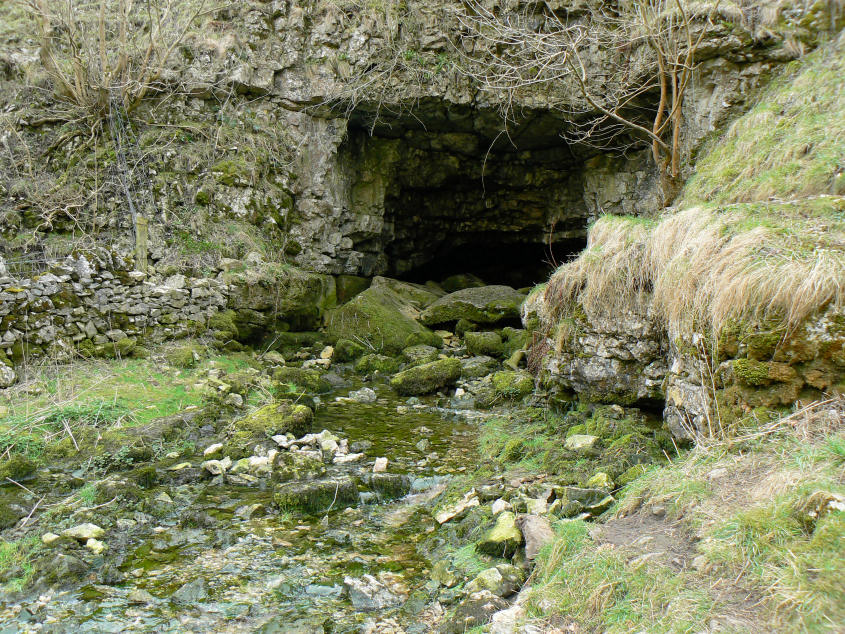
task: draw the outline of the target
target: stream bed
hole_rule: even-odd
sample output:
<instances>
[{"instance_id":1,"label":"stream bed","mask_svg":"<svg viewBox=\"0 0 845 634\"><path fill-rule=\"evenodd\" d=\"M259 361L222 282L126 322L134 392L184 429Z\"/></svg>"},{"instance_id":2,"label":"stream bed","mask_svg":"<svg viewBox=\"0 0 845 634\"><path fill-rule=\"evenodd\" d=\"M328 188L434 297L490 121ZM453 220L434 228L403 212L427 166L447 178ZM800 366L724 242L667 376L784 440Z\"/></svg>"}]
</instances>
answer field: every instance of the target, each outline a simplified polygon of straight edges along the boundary
<instances>
[{"instance_id":1,"label":"stream bed","mask_svg":"<svg viewBox=\"0 0 845 634\"><path fill-rule=\"evenodd\" d=\"M367 384L376 390L377 400L367 404L344 399L360 382L323 396L312 426L315 432L325 429L353 444L363 443L365 458L344 470L357 478L372 472L375 458L388 458L387 473L409 475L412 492L394 501L379 501L378 496L363 494L359 505L317 514L278 509L273 501L273 485L237 486L221 478L205 478L151 489L146 493L168 509L154 516L137 510L117 514L116 531L110 530L102 563L106 570L75 590L20 597L0 597L0 633L37 631L46 632L280 632L423 631L440 615L428 613L422 588L428 581L428 564L415 545L437 526L429 514L415 512L443 490L449 479L475 465L475 426L466 414L438 408L432 399L401 399L385 384ZM390 601L353 605L343 580L369 576L389 591ZM196 466L204 460L201 450L186 459ZM110 565L115 581L108 581ZM122 556L109 562L117 550Z\"/></svg>"}]
</instances>

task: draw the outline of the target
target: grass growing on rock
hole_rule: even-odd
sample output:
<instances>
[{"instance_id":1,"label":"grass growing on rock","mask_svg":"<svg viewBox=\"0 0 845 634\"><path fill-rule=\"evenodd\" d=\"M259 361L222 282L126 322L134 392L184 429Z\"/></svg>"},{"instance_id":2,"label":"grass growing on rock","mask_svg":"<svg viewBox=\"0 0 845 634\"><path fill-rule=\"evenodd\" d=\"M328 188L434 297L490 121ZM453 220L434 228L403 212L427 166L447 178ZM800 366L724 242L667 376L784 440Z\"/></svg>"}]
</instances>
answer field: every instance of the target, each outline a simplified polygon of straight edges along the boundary
<instances>
[{"instance_id":1,"label":"grass growing on rock","mask_svg":"<svg viewBox=\"0 0 845 634\"><path fill-rule=\"evenodd\" d=\"M0 587L9 592L15 592L26 586L33 573L32 560L40 545L40 540L34 536L12 541L0 541Z\"/></svg>"},{"instance_id":2,"label":"grass growing on rock","mask_svg":"<svg viewBox=\"0 0 845 634\"><path fill-rule=\"evenodd\" d=\"M555 525L557 538L540 556L529 601L528 617L539 623L567 619L588 630L615 632L638 631L704 631L714 624L729 631L834 631L845 619L845 591L841 582L845 567L841 545L845 532L845 486L842 477L845 460L845 403L841 398L813 404L795 413L755 426L748 425L744 434L729 441L713 441L699 445L671 463L649 469L620 492L618 502L604 525L595 527L578 520L562 520ZM672 529L688 551L677 563L653 556L659 532ZM626 524L636 526L625 543L608 539L607 532Z\"/></svg>"},{"instance_id":3,"label":"grass growing on rock","mask_svg":"<svg viewBox=\"0 0 845 634\"><path fill-rule=\"evenodd\" d=\"M633 217L602 216L590 229L587 249L580 256L556 270L544 291L533 295L529 305L545 323L546 330L564 343L574 330L564 325L579 315L616 314L631 309L649 313L666 323L670 332L709 331L716 338L732 322L775 322L791 330L820 308L845 306L845 240L845 185L840 166L845 147L845 41L841 38L794 65L792 72L764 91L755 107L710 144L680 200L679 206L657 221Z\"/></svg>"}]
</instances>

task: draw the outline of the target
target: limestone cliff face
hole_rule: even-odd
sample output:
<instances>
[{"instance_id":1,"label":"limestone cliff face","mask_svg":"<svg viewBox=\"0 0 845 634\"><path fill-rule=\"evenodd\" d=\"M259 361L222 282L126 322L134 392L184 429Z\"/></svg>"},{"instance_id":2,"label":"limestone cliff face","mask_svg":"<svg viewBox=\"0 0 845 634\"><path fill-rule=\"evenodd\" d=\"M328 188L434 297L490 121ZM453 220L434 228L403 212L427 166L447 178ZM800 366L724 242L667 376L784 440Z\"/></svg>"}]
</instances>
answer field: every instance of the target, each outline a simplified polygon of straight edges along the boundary
<instances>
[{"instance_id":1,"label":"limestone cliff face","mask_svg":"<svg viewBox=\"0 0 845 634\"><path fill-rule=\"evenodd\" d=\"M172 262L179 232L202 235L206 228L232 221L253 225L292 262L322 273L404 274L480 244L507 257L543 259L544 244L558 244L558 260L579 249L588 223L602 213L652 214L659 207L654 173L646 153L636 148L624 157L589 147L567 144L560 135L567 125L566 104L580 99L570 85L551 86L514 97L518 119L505 127L498 111L504 95L480 90L455 67L457 45L471 57L485 55L484 46L462 37L459 2L410 0L400 3L253 1L222 8L189 37L166 78L176 93L144 104L134 122L147 169L145 186L154 193L153 262ZM709 25L694 86L684 110L686 153L691 155L705 136L742 105L767 72L796 55L796 43L771 30L762 35L753 12ZM130 243L127 213L118 190L80 201L81 213L54 212L45 223L42 197L27 184L8 179L3 185L9 195L0 226L7 236L37 227L51 231L71 231L82 215L89 235L108 234L111 244ZM31 145L46 145L60 134L49 123L33 123L55 104L48 92L26 89L25 75L38 75L37 41L9 35L9 53L4 56L4 99L9 121ZM97 179L79 169L79 140L48 149L55 157L43 177L91 189ZM550 4L562 19L578 22L596 2ZM589 63L599 69L612 63L610 51L586 51ZM524 1L489 2L502 13L526 10ZM6 135L12 163L23 154L16 136ZM212 242L228 242L219 232L208 238Z\"/></svg>"}]
</instances>

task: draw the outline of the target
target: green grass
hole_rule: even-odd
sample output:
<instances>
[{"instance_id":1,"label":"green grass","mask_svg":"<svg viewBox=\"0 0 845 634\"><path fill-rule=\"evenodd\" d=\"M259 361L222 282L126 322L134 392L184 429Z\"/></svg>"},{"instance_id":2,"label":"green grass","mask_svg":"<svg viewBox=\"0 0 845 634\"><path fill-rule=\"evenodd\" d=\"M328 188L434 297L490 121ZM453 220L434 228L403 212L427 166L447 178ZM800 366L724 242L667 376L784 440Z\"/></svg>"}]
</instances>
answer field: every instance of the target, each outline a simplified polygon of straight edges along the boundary
<instances>
[{"instance_id":1,"label":"green grass","mask_svg":"<svg viewBox=\"0 0 845 634\"><path fill-rule=\"evenodd\" d=\"M555 524L556 540L540 554L529 604L529 616L540 621L557 617L573 619L586 631L704 632L713 618L733 616L738 609L760 631L832 632L845 621L845 550L845 512L824 504L844 495L845 435L842 430L842 403L812 412L804 421L785 417L754 430L749 423L744 438L702 445L664 465L652 468L617 494L618 502L608 515L612 518L645 512L656 503L666 508L667 520L679 523L686 533L697 537L696 552L707 563L702 572L690 566L679 573L658 562L633 560L620 548L598 547L588 533L589 525L576 519Z\"/></svg>"},{"instance_id":2,"label":"green grass","mask_svg":"<svg viewBox=\"0 0 845 634\"><path fill-rule=\"evenodd\" d=\"M132 428L174 414L191 405L198 406L203 402L203 392L194 386L208 368L215 367L232 374L249 366L248 357L241 355L214 355L201 361L194 369L175 370L155 355L148 359L114 360L109 361L85 360L75 362L71 370L44 366L22 385L16 387L9 403L10 414L0 421L0 455L7 450L37 459L51 441L61 439L78 427L115 428ZM40 389L27 391L26 386L34 386Z\"/></svg>"},{"instance_id":3,"label":"green grass","mask_svg":"<svg viewBox=\"0 0 845 634\"><path fill-rule=\"evenodd\" d=\"M845 58L843 45L824 48L789 66L764 92L754 107L730 126L726 132L714 141L696 165L696 173L687 185L683 197L683 207L706 202L719 204L765 200L773 197L786 199L834 193L834 174L841 168L845 147Z\"/></svg>"},{"instance_id":4,"label":"green grass","mask_svg":"<svg viewBox=\"0 0 845 634\"><path fill-rule=\"evenodd\" d=\"M7 580L4 587L6 591L13 592L21 590L29 581L33 573L32 559L40 546L40 541L38 537L33 536L13 541L0 541L0 576L5 576L10 573L17 573Z\"/></svg>"}]
</instances>

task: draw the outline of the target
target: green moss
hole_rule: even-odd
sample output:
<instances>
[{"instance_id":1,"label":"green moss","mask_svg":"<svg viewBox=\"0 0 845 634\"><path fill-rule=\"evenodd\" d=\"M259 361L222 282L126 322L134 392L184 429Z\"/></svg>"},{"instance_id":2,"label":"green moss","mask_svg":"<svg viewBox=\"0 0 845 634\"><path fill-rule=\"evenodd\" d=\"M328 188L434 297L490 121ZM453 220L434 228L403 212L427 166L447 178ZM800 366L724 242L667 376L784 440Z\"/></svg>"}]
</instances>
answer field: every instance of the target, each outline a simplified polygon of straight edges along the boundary
<instances>
[{"instance_id":1,"label":"green moss","mask_svg":"<svg viewBox=\"0 0 845 634\"><path fill-rule=\"evenodd\" d=\"M281 510L298 509L314 513L325 512L329 509L341 510L348 506L357 504L359 497L357 487L351 479L340 478L338 479L288 482L278 485L274 494L274 502Z\"/></svg>"},{"instance_id":2,"label":"green moss","mask_svg":"<svg viewBox=\"0 0 845 634\"><path fill-rule=\"evenodd\" d=\"M466 332L464 337L468 353L472 355L483 355L495 357L501 356L504 350L504 346L501 336L495 332Z\"/></svg>"},{"instance_id":3,"label":"green moss","mask_svg":"<svg viewBox=\"0 0 845 634\"><path fill-rule=\"evenodd\" d=\"M168 363L173 366L179 368L193 368L199 360L204 357L204 348L197 344L186 344L174 348L166 352L165 357Z\"/></svg>"},{"instance_id":4,"label":"green moss","mask_svg":"<svg viewBox=\"0 0 845 634\"><path fill-rule=\"evenodd\" d=\"M391 374L397 371L401 364L398 359L384 355L378 354L366 354L357 361L355 365L355 371L362 374L367 374L377 372L384 374Z\"/></svg>"},{"instance_id":5,"label":"green moss","mask_svg":"<svg viewBox=\"0 0 845 634\"><path fill-rule=\"evenodd\" d=\"M218 339L237 339L239 334L235 320L237 315L234 310L224 310L216 313L209 318L208 323L208 329L215 331L214 336Z\"/></svg>"},{"instance_id":6,"label":"green moss","mask_svg":"<svg viewBox=\"0 0 845 634\"><path fill-rule=\"evenodd\" d=\"M341 339L334 345L334 359L340 362L349 362L359 358L366 353L366 349L360 344L348 339Z\"/></svg>"},{"instance_id":7,"label":"green moss","mask_svg":"<svg viewBox=\"0 0 845 634\"><path fill-rule=\"evenodd\" d=\"M310 393L324 393L331 390L331 386L323 377L321 373L317 370L286 366L274 370L272 376L273 380L283 385L288 385L292 384Z\"/></svg>"},{"instance_id":8,"label":"green moss","mask_svg":"<svg viewBox=\"0 0 845 634\"><path fill-rule=\"evenodd\" d=\"M461 365L459 360L452 358L440 360L410 368L398 374L391 379L391 386L401 395L419 395L433 392L439 389L454 384L461 376Z\"/></svg>"},{"instance_id":9,"label":"green moss","mask_svg":"<svg viewBox=\"0 0 845 634\"><path fill-rule=\"evenodd\" d=\"M306 406L285 401L272 403L261 408L234 423L232 427L235 432L246 432L250 438L261 438L280 434L291 433L298 437L302 436L310 432L313 415L311 409Z\"/></svg>"},{"instance_id":10,"label":"green moss","mask_svg":"<svg viewBox=\"0 0 845 634\"><path fill-rule=\"evenodd\" d=\"M6 478L17 481L24 480L35 472L36 468L36 464L31 460L19 454L15 454L10 457L0 462L0 482L4 482Z\"/></svg>"},{"instance_id":11,"label":"green moss","mask_svg":"<svg viewBox=\"0 0 845 634\"><path fill-rule=\"evenodd\" d=\"M755 387L764 386L770 384L768 364L751 359L738 359L733 361L732 366L735 376L744 384Z\"/></svg>"},{"instance_id":12,"label":"green moss","mask_svg":"<svg viewBox=\"0 0 845 634\"><path fill-rule=\"evenodd\" d=\"M437 337L407 314L408 304L396 293L388 288L383 287L372 287L360 293L344 305L328 314L327 319L326 332L335 341L342 339L364 340L371 349L384 354L398 354L403 349L415 343L430 343L432 336ZM413 335L426 339L409 343L409 338Z\"/></svg>"},{"instance_id":13,"label":"green moss","mask_svg":"<svg viewBox=\"0 0 845 634\"><path fill-rule=\"evenodd\" d=\"M514 399L521 398L531 393L534 388L534 378L530 373L521 371L502 371L494 373L492 381L495 392L502 397Z\"/></svg>"}]
</instances>

